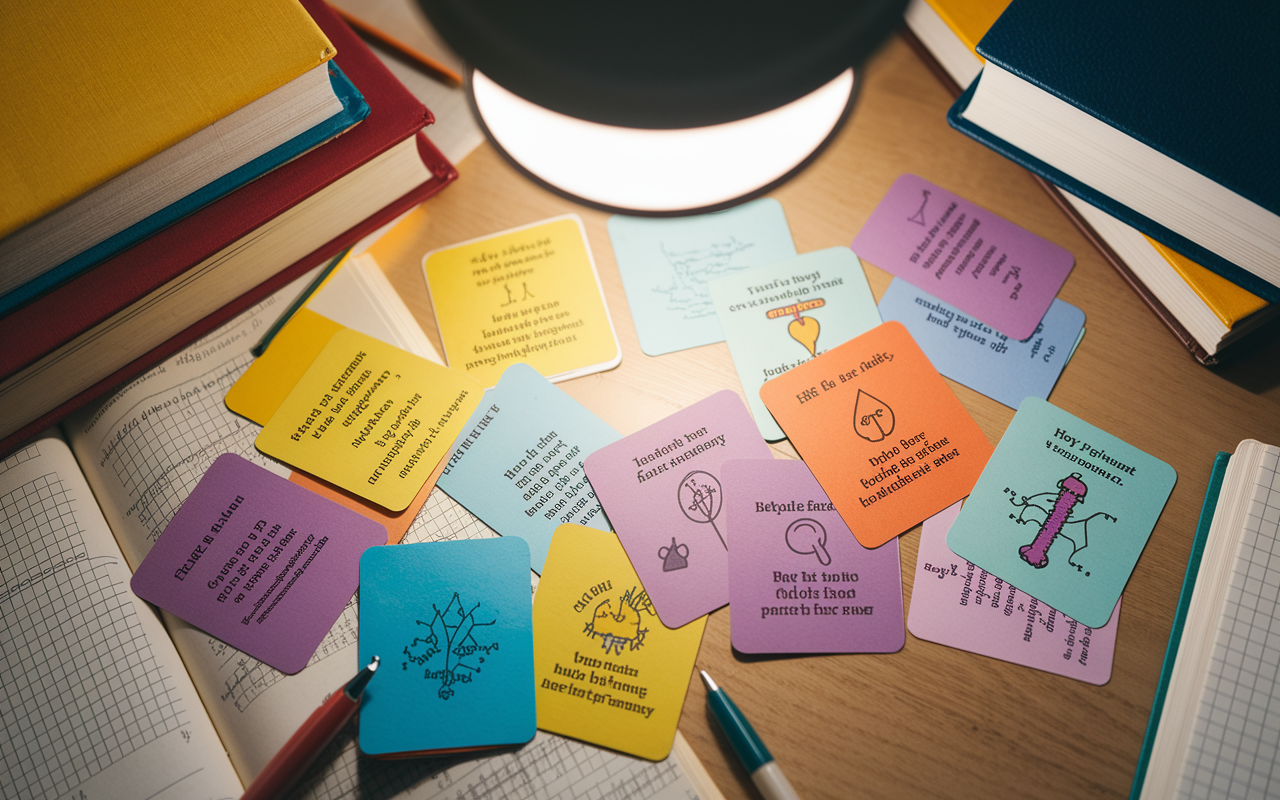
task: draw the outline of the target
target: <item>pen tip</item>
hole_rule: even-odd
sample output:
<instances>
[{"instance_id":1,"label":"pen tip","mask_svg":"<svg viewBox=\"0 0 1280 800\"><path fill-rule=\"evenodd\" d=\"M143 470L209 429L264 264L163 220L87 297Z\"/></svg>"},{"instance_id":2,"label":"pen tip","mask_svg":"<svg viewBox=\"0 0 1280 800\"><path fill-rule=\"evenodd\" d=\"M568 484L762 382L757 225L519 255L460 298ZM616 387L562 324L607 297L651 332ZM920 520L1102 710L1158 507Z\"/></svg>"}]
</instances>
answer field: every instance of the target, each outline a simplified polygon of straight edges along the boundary
<instances>
[{"instance_id":1,"label":"pen tip","mask_svg":"<svg viewBox=\"0 0 1280 800\"><path fill-rule=\"evenodd\" d=\"M377 669L380 663L380 656L374 655L371 660L367 667L370 672L376 672Z\"/></svg>"},{"instance_id":2,"label":"pen tip","mask_svg":"<svg viewBox=\"0 0 1280 800\"><path fill-rule=\"evenodd\" d=\"M700 675L704 684L709 691L718 691L718 687L705 670L700 670Z\"/></svg>"}]
</instances>

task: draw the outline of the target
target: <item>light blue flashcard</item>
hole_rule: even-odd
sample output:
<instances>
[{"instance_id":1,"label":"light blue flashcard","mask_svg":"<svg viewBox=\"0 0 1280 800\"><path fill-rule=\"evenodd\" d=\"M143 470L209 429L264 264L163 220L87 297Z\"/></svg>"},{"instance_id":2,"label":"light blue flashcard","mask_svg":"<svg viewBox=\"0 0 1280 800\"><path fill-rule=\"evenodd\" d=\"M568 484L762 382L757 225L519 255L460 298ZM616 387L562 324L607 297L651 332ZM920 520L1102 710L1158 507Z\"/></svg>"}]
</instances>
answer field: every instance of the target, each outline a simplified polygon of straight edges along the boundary
<instances>
[{"instance_id":1,"label":"light blue flashcard","mask_svg":"<svg viewBox=\"0 0 1280 800\"><path fill-rule=\"evenodd\" d=\"M880 300L879 311L885 321L896 320L905 326L940 373L1016 410L1026 396L1047 399L1082 336L1085 316L1082 310L1059 299L1054 299L1032 336L1023 341L1011 339L900 278L895 278Z\"/></svg>"},{"instance_id":2,"label":"light blue flashcard","mask_svg":"<svg viewBox=\"0 0 1280 800\"><path fill-rule=\"evenodd\" d=\"M360 562L359 664L368 664L375 654L382 661L364 693L359 719L359 746L366 754L399 757L430 754L438 750L482 748L527 743L536 733L536 721L529 549L523 539L509 537L376 546L365 551Z\"/></svg>"},{"instance_id":3,"label":"light blue flashcard","mask_svg":"<svg viewBox=\"0 0 1280 800\"><path fill-rule=\"evenodd\" d=\"M776 200L765 198L715 213L677 218L642 218L617 215L608 219L608 231L643 353L654 356L725 340L713 306L708 285L712 280L754 266L760 266L797 254L781 205Z\"/></svg>"},{"instance_id":4,"label":"light blue flashcard","mask_svg":"<svg viewBox=\"0 0 1280 800\"><path fill-rule=\"evenodd\" d=\"M1170 465L1041 399L1028 397L1018 410L948 534L947 545L954 553L1064 614L1094 629L1106 624L1167 501L1178 476Z\"/></svg>"},{"instance_id":5,"label":"light blue flashcard","mask_svg":"<svg viewBox=\"0 0 1280 800\"><path fill-rule=\"evenodd\" d=\"M488 391L455 442L437 486L502 536L519 536L528 542L534 571L541 573L553 532L561 524L577 524L610 531L609 524L583 469L583 460L594 451L621 438L616 431L525 363L517 363L506 369L497 385Z\"/></svg>"},{"instance_id":6,"label":"light blue flashcard","mask_svg":"<svg viewBox=\"0 0 1280 800\"><path fill-rule=\"evenodd\" d=\"M760 399L759 390L763 383L879 325L882 321L860 262L848 247L835 247L788 258L765 266L752 268L711 282L711 295L750 409L764 439L775 442L786 436Z\"/></svg>"}]
</instances>

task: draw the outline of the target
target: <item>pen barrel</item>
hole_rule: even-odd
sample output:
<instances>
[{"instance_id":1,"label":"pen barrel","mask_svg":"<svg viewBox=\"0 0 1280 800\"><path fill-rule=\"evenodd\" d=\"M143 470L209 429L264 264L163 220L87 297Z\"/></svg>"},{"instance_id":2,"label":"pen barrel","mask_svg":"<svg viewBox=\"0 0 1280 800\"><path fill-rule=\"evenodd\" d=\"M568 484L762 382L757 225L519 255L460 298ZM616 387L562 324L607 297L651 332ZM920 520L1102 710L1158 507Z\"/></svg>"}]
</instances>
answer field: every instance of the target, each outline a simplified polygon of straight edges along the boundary
<instances>
[{"instance_id":1,"label":"pen barrel","mask_svg":"<svg viewBox=\"0 0 1280 800\"><path fill-rule=\"evenodd\" d=\"M754 773L762 766L773 761L772 756L745 717L722 689L708 693L708 703L736 753L749 773Z\"/></svg>"},{"instance_id":2,"label":"pen barrel","mask_svg":"<svg viewBox=\"0 0 1280 800\"><path fill-rule=\"evenodd\" d=\"M775 761L770 761L751 773L751 777L754 783L766 800L798 800L797 794Z\"/></svg>"},{"instance_id":3,"label":"pen barrel","mask_svg":"<svg viewBox=\"0 0 1280 800\"><path fill-rule=\"evenodd\" d=\"M315 760L324 748L350 718L358 706L358 702L351 700L341 688L323 704L315 710L264 768L242 796L241 800L266 800L281 796Z\"/></svg>"}]
</instances>

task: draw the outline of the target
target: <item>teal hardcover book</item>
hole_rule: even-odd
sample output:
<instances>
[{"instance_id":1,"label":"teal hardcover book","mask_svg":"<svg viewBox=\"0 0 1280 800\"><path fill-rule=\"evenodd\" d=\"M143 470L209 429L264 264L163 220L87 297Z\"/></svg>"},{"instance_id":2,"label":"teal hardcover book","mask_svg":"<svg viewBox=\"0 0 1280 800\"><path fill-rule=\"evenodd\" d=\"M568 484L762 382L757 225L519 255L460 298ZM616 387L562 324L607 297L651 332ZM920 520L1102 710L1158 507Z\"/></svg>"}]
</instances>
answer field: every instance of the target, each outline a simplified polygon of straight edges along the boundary
<instances>
[{"instance_id":1,"label":"teal hardcover book","mask_svg":"<svg viewBox=\"0 0 1280 800\"><path fill-rule=\"evenodd\" d=\"M368 663L376 654L382 662L363 696L359 724L359 746L368 755L391 758L522 744L532 739L536 730L529 547L518 537L380 546L368 549L360 559L359 662Z\"/></svg>"}]
</instances>

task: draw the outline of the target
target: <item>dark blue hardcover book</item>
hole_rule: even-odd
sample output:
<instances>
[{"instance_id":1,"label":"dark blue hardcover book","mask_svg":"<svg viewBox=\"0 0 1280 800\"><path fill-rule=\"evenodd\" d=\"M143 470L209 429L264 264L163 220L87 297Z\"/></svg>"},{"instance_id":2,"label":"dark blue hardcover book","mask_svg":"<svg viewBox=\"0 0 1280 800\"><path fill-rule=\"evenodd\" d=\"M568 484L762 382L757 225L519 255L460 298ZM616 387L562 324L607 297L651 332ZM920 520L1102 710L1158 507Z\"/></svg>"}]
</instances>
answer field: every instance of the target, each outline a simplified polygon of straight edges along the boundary
<instances>
[{"instance_id":1,"label":"dark blue hardcover book","mask_svg":"<svg viewBox=\"0 0 1280 800\"><path fill-rule=\"evenodd\" d=\"M1280 93L1274 35L1280 28L1280 3L1244 2L1207 6L1187 0L1089 0L1064 4L1055 0L1014 0L979 43L977 50L989 62L1082 110L1146 146L1186 166L1242 198L1280 215L1280 151L1275 144L1280 125ZM1015 146L963 117L982 76L952 106L947 118L954 127L1066 190L1271 302L1280 301L1280 288Z\"/></svg>"}]
</instances>

